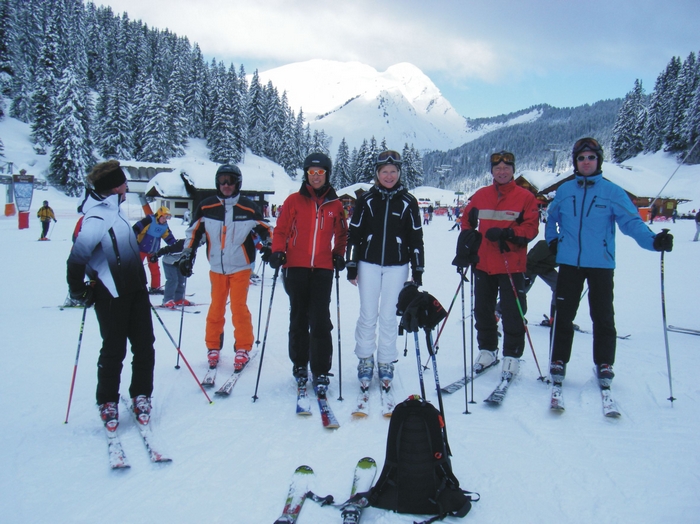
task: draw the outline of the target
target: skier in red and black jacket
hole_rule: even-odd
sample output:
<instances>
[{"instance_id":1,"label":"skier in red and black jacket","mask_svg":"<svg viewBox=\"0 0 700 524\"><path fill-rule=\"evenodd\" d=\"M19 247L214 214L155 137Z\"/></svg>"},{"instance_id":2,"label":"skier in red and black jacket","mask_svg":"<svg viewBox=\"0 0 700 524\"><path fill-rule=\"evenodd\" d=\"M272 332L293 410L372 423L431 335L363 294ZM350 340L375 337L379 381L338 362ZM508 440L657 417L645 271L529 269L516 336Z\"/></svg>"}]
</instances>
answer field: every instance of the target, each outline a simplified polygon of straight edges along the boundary
<instances>
[{"instance_id":1,"label":"skier in red and black jacket","mask_svg":"<svg viewBox=\"0 0 700 524\"><path fill-rule=\"evenodd\" d=\"M500 292L504 336L503 347L503 374L516 375L519 370L519 359L523 353L525 340L525 328L511 282L512 277L523 314L527 311L523 274L526 270L527 256L527 244L538 235L539 215L536 198L531 192L518 186L514 181L515 157L511 152L501 151L490 156L493 184L480 189L472 196L463 212L461 220L462 229L457 246L457 256L453 264L464 269L474 263L475 322L480 353L473 370L478 373L494 364L497 360L498 344L497 320L495 314L495 308Z\"/></svg>"}]
</instances>

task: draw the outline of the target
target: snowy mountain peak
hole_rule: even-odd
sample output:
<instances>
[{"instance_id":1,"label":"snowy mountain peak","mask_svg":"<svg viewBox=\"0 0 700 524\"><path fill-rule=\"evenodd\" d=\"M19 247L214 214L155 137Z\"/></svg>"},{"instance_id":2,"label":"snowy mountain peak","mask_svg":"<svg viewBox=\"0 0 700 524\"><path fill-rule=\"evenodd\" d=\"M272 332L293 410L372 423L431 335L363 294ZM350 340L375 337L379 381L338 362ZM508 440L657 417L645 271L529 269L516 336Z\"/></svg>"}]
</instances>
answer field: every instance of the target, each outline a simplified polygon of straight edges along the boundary
<instances>
[{"instance_id":1,"label":"snowy mountain peak","mask_svg":"<svg viewBox=\"0 0 700 524\"><path fill-rule=\"evenodd\" d=\"M459 115L431 80L419 68L409 63L394 64L382 73L363 63L315 59L309 61L291 64L259 73L260 83L272 82L280 92L286 91L290 106L297 112L301 107L312 129L322 129L333 138L333 146L337 146L344 136L350 147L359 147L364 139L375 137L378 141L386 137L388 146L399 149L406 143L420 149L448 149L463 144L467 139L465 119Z\"/></svg>"}]
</instances>

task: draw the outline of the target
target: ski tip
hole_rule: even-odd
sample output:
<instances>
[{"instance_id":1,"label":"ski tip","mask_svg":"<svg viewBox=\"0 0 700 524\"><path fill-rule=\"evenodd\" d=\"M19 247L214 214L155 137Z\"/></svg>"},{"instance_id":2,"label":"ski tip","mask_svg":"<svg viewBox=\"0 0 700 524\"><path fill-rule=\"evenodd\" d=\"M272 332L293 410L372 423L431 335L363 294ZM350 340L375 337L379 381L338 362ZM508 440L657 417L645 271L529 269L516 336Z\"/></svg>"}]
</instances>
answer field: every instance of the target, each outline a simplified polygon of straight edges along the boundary
<instances>
[{"instance_id":1,"label":"ski tip","mask_svg":"<svg viewBox=\"0 0 700 524\"><path fill-rule=\"evenodd\" d=\"M361 412L353 412L352 414L353 418L358 419L363 419L367 417L368 416L367 413Z\"/></svg>"},{"instance_id":2,"label":"ski tip","mask_svg":"<svg viewBox=\"0 0 700 524\"><path fill-rule=\"evenodd\" d=\"M313 469L309 466L305 465L300 465L302 466L297 467L295 471L295 473L304 474L312 474L314 473Z\"/></svg>"}]
</instances>

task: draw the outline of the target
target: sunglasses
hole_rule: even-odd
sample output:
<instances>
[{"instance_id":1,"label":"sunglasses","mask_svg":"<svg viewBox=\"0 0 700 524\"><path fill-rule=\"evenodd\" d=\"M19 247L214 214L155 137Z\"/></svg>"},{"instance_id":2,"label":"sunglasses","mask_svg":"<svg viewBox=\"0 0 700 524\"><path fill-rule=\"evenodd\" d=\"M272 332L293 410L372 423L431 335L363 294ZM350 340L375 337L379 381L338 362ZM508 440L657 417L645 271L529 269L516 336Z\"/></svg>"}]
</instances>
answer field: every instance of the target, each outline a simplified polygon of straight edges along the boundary
<instances>
[{"instance_id":1,"label":"sunglasses","mask_svg":"<svg viewBox=\"0 0 700 524\"><path fill-rule=\"evenodd\" d=\"M307 173L310 175L324 175L326 174L326 170L322 168L311 168L307 170Z\"/></svg>"},{"instance_id":2,"label":"sunglasses","mask_svg":"<svg viewBox=\"0 0 700 524\"><path fill-rule=\"evenodd\" d=\"M377 163L401 163L401 157L399 153L392 150L388 150L381 153L377 156Z\"/></svg>"},{"instance_id":3,"label":"sunglasses","mask_svg":"<svg viewBox=\"0 0 700 524\"><path fill-rule=\"evenodd\" d=\"M576 160L580 162L586 160L590 161L597 160L597 155L579 155Z\"/></svg>"},{"instance_id":4,"label":"sunglasses","mask_svg":"<svg viewBox=\"0 0 700 524\"><path fill-rule=\"evenodd\" d=\"M491 155L490 160L491 164L494 165L503 162L510 165L514 165L515 161L515 158L513 154L509 152L502 151L502 152L495 153Z\"/></svg>"},{"instance_id":5,"label":"sunglasses","mask_svg":"<svg viewBox=\"0 0 700 524\"><path fill-rule=\"evenodd\" d=\"M231 179L229 179L225 180L219 181L219 185L222 186L233 186L237 185L237 181L235 181Z\"/></svg>"}]
</instances>

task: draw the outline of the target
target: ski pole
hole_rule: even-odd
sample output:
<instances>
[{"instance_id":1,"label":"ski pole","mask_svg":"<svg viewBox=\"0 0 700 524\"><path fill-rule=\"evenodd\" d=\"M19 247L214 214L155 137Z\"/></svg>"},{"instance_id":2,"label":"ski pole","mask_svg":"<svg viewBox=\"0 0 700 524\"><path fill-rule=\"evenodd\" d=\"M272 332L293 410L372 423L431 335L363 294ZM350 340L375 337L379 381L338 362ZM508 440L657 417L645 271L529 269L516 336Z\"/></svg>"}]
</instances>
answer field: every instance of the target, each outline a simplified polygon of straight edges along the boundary
<instances>
[{"instance_id":1,"label":"ski pole","mask_svg":"<svg viewBox=\"0 0 700 524\"><path fill-rule=\"evenodd\" d=\"M443 420L442 431L446 450L448 455L452 455L449 447L446 428L445 414L437 366L436 357L432 342L432 332L427 327L425 328L426 342L430 356L432 360L433 370L437 393L439 409Z\"/></svg>"},{"instance_id":2,"label":"ski pole","mask_svg":"<svg viewBox=\"0 0 700 524\"><path fill-rule=\"evenodd\" d=\"M664 275L665 273L664 256L665 251L661 251L660 264L661 299L662 305L662 315L664 331L664 335L666 355L668 374L670 396L668 399L673 404L674 399L672 391L672 382L671 365L668 338L668 331L665 300L665 283ZM662 229L662 232L666 232L670 229Z\"/></svg>"},{"instance_id":3,"label":"ski pole","mask_svg":"<svg viewBox=\"0 0 700 524\"><path fill-rule=\"evenodd\" d=\"M463 373L466 381L467 373L466 341L466 327L465 306L464 287L463 284L460 288L461 294L462 316L462 335L463 357ZM470 414L468 407L468 388L465 384L465 410L464 414ZM461 277L461 285L466 280L465 271L465 270L458 271Z\"/></svg>"},{"instance_id":4,"label":"ski pole","mask_svg":"<svg viewBox=\"0 0 700 524\"><path fill-rule=\"evenodd\" d=\"M338 345L338 352L339 394L338 400L340 401L344 400L342 396L342 364L341 341L341 325L340 306L339 283L339 272L338 268L335 268L336 291L337 305L337 317Z\"/></svg>"},{"instance_id":5,"label":"ski pole","mask_svg":"<svg viewBox=\"0 0 700 524\"><path fill-rule=\"evenodd\" d=\"M181 309L181 315L178 344L177 347L181 347L182 335L184 319L185 306L186 294L186 288L187 280L186 278L183 290L183 301ZM179 361L180 357L180 353L178 351L176 364L175 369L180 369Z\"/></svg>"},{"instance_id":6,"label":"ski pole","mask_svg":"<svg viewBox=\"0 0 700 524\"><path fill-rule=\"evenodd\" d=\"M88 307L83 307L83 311L82 318L80 326L77 349L70 389L67 409L66 416L64 423L67 424L68 422L69 415L72 399L77 371L80 352L85 322L86 314Z\"/></svg>"},{"instance_id":7,"label":"ski pole","mask_svg":"<svg viewBox=\"0 0 700 524\"><path fill-rule=\"evenodd\" d=\"M455 302L458 295L463 285L463 283L466 278L463 274L458 272L461 276L459 284L451 302L446 315L439 330L435 341L434 350L437 352L439 349L438 343L440 339L441 334L445 326ZM429 356L424 365L423 364L424 369L428 369L427 363L430 359Z\"/></svg>"},{"instance_id":8,"label":"ski pole","mask_svg":"<svg viewBox=\"0 0 700 524\"><path fill-rule=\"evenodd\" d=\"M420 385L421 395L424 400L427 400L425 390L424 383L423 370L420 355L420 348L419 344L418 331L414 331L414 337L416 353L417 362L419 379Z\"/></svg>"},{"instance_id":9,"label":"ski pole","mask_svg":"<svg viewBox=\"0 0 700 524\"><path fill-rule=\"evenodd\" d=\"M166 333L175 347L178 353L187 367L203 393L207 399L210 404L213 402L201 384L201 382L198 378L194 371L191 367L181 350L179 346L175 341L167 328L163 322L157 311L153 305L151 305L151 309Z\"/></svg>"},{"instance_id":10,"label":"ski pole","mask_svg":"<svg viewBox=\"0 0 700 524\"><path fill-rule=\"evenodd\" d=\"M273 277L273 282L271 290L270 302L268 310L267 317L266 325L264 333L262 346L258 371L257 376L255 389L253 397L252 396L254 403L258 398L257 394L263 361L266 344L267 337L269 326L272 307L277 278L279 273L279 266L275 270Z\"/></svg>"},{"instance_id":11,"label":"ski pole","mask_svg":"<svg viewBox=\"0 0 700 524\"><path fill-rule=\"evenodd\" d=\"M539 380L545 383L547 382L546 378L542 374L530 335L527 324L514 281L511 273L509 269L509 265L507 259L504 254L503 258L508 276L515 298L516 304L520 313L527 338L532 351L533 355L539 374Z\"/></svg>"},{"instance_id":12,"label":"ski pole","mask_svg":"<svg viewBox=\"0 0 700 524\"><path fill-rule=\"evenodd\" d=\"M473 367L474 359L474 267L472 264L471 269L471 279L470 292L471 296L470 298L471 302L470 329L470 345L471 367L471 403L474 404L474 371ZM466 392L465 397L466 399Z\"/></svg>"},{"instance_id":13,"label":"ski pole","mask_svg":"<svg viewBox=\"0 0 700 524\"><path fill-rule=\"evenodd\" d=\"M263 262L261 274L260 293L259 310L257 328L256 345L260 345L260 338L259 340L260 333L261 317L263 300L264 290L264 284L265 268L266 264Z\"/></svg>"}]
</instances>

